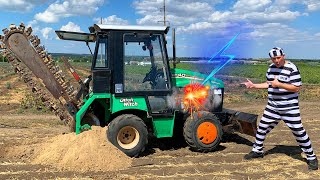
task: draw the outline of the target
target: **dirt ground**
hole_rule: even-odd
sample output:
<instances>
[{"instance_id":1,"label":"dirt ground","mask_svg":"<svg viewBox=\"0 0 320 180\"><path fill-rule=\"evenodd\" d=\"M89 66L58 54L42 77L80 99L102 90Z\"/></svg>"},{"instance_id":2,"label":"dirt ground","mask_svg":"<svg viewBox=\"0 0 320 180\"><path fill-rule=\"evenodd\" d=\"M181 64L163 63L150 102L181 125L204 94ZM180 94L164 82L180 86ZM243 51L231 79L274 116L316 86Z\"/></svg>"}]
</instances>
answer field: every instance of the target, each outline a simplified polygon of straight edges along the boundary
<instances>
[{"instance_id":1,"label":"dirt ground","mask_svg":"<svg viewBox=\"0 0 320 180\"><path fill-rule=\"evenodd\" d=\"M27 157L31 152L26 151L15 157L8 157L8 149L17 145L28 145L40 143L51 137L57 136L67 132L67 128L60 124L55 116L51 115L17 114L12 114L2 112L0 119L0 179L68 179L72 178L77 179L320 179L320 171L308 172L304 157L296 143L293 136L288 128L281 122L269 135L265 143L266 158L250 161L243 160L243 156L251 150L253 137L236 133L231 135L225 136L223 141L215 152L204 153L192 152L183 142L179 143L173 142L168 139L152 140L142 157L132 159L132 166L123 170L93 172L87 171L81 172L64 170L48 165L33 164L29 162ZM319 102L301 102L301 108L304 125L312 141L315 152L319 152L320 140L317 139L320 128L318 124L320 120L318 115L320 108ZM252 102L247 104L235 103L225 105L229 108L254 113L262 113L264 106L264 102ZM81 168L81 163L77 165Z\"/></svg>"}]
</instances>

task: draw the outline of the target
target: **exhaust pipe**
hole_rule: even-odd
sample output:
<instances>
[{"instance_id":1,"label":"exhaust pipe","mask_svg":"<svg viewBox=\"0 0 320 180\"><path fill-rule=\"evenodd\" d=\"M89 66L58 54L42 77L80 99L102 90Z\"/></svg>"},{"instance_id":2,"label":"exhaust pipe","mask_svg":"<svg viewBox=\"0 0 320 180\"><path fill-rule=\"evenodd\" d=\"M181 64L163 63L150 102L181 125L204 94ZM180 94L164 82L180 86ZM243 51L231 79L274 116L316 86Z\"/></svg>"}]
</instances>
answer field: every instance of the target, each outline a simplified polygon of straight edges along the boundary
<instances>
[{"instance_id":1,"label":"exhaust pipe","mask_svg":"<svg viewBox=\"0 0 320 180\"><path fill-rule=\"evenodd\" d=\"M173 28L172 31L172 40L173 54L173 68L176 68L176 63L177 65L176 58L176 46L175 42L176 44L175 32L175 28Z\"/></svg>"}]
</instances>

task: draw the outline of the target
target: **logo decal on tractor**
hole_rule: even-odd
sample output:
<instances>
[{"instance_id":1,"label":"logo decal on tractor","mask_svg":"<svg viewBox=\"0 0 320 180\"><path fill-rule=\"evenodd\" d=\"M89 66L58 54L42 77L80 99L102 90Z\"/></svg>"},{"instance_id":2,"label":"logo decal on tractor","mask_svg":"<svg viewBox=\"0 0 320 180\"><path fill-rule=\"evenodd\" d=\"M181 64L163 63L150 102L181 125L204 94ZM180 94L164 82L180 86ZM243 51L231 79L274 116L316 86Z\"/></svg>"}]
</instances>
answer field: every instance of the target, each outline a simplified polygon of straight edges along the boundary
<instances>
[{"instance_id":1,"label":"logo decal on tractor","mask_svg":"<svg viewBox=\"0 0 320 180\"><path fill-rule=\"evenodd\" d=\"M177 73L179 74L173 74L173 77L178 78L192 79L195 80L203 80L203 78L201 78L194 76L187 75L182 73Z\"/></svg>"},{"instance_id":2,"label":"logo decal on tractor","mask_svg":"<svg viewBox=\"0 0 320 180\"><path fill-rule=\"evenodd\" d=\"M138 106L138 103L133 101L135 100L132 98L127 99L129 98L121 98L120 101L121 104L122 102L124 107L129 106Z\"/></svg>"},{"instance_id":3,"label":"logo decal on tractor","mask_svg":"<svg viewBox=\"0 0 320 180\"><path fill-rule=\"evenodd\" d=\"M178 73L180 74L176 74L176 77L186 77L186 74L184 74Z\"/></svg>"}]
</instances>

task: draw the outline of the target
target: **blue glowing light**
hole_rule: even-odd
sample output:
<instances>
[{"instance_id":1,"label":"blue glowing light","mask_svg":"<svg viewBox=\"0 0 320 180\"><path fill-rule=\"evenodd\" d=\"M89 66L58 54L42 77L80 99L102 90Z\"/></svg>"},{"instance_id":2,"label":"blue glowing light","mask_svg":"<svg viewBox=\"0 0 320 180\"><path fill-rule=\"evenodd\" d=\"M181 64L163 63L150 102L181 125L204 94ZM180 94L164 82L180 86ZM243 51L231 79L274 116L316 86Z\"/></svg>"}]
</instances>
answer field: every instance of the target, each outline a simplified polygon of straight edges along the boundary
<instances>
[{"instance_id":1,"label":"blue glowing light","mask_svg":"<svg viewBox=\"0 0 320 180\"><path fill-rule=\"evenodd\" d=\"M213 70L208 76L202 83L203 84L204 84L215 74L220 70L229 62L235 58L235 55L222 55L222 53L229 48L229 46L233 43L236 38L240 33L238 33L219 51L211 57L208 61L209 62L216 59L221 59L221 63L214 69ZM222 60L226 58L229 58L226 61Z\"/></svg>"}]
</instances>

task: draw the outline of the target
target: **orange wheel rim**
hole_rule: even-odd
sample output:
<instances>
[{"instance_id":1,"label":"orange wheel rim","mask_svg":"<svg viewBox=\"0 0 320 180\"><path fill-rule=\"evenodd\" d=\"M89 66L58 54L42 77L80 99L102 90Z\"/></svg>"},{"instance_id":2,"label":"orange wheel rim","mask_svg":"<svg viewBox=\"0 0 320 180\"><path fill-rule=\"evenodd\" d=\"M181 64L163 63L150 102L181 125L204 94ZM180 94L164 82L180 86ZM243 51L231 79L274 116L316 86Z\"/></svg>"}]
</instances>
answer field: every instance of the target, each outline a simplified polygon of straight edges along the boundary
<instances>
[{"instance_id":1,"label":"orange wheel rim","mask_svg":"<svg viewBox=\"0 0 320 180\"><path fill-rule=\"evenodd\" d=\"M214 142L216 140L218 132L216 127L213 123L209 122L202 122L197 129L197 134L198 138L202 143L206 144L210 144Z\"/></svg>"}]
</instances>

